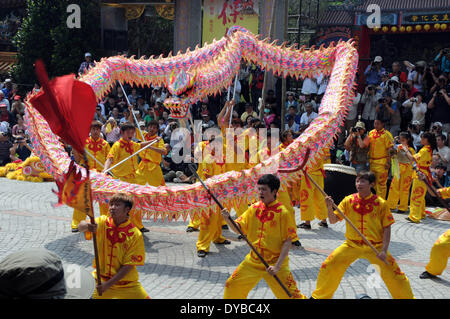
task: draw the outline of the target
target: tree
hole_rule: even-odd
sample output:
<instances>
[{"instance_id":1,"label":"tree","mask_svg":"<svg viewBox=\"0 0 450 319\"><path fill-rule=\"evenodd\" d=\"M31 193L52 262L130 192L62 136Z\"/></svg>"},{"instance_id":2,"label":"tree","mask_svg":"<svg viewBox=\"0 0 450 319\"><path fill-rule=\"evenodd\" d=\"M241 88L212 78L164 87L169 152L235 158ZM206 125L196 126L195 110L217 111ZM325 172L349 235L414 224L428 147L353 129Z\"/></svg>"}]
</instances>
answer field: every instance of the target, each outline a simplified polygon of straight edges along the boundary
<instances>
[{"instance_id":1,"label":"tree","mask_svg":"<svg viewBox=\"0 0 450 319\"><path fill-rule=\"evenodd\" d=\"M35 82L34 63L37 59L43 59L50 77L73 73L77 74L78 68L84 57L84 52L90 51L96 58L100 41L100 6L98 1L84 0L27 0L27 14L13 41L18 51L17 63L12 69L11 74L16 82L31 84ZM80 7L81 19L81 28L69 28L66 21L71 12L66 12L69 4L76 4Z\"/></svg>"}]
</instances>

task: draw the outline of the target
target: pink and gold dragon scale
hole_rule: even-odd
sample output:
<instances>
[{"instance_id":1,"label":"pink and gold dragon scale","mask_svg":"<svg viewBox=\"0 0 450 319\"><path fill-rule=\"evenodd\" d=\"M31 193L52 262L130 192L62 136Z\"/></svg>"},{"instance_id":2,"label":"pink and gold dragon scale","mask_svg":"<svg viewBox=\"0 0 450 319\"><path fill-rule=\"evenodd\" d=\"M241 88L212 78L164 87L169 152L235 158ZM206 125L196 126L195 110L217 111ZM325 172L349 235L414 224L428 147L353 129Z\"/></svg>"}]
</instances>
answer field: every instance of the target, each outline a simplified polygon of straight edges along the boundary
<instances>
[{"instance_id":1,"label":"pink and gold dragon scale","mask_svg":"<svg viewBox=\"0 0 450 319\"><path fill-rule=\"evenodd\" d=\"M322 74L331 76L319 110L319 115L301 136L300 136L284 150L248 170L228 172L208 179L205 182L221 202L228 208L235 201L246 201L250 203L258 197L255 186L259 177L267 172L272 163L277 163L277 169L287 170L297 167L302 161L308 148L312 151L305 168L313 167L318 159L323 156L324 149L329 147L338 133L354 97L354 79L357 68L358 54L352 40L314 49L288 47L263 40L243 28L237 26L230 29L226 37L200 48L173 56L144 59L127 58L120 56L104 58L78 79L92 86L99 101L109 92L117 80L140 86L153 84L167 87L173 96L165 101L165 105L170 109L172 116L184 118L190 105L210 95L217 94L230 85L239 69L241 59L259 65L262 69L271 71L277 76L303 78ZM184 219L207 210L209 205L215 205L199 182L187 185L154 187L125 183L98 172L90 171L93 197L95 201L104 203L114 194L119 191L126 192L134 197L136 209L141 211L145 218L177 220L181 215ZM35 152L40 158L47 172L57 180L61 180L71 161L58 138L53 134L44 118L26 99L26 120ZM302 171L295 171L291 173L277 173L280 178L282 187L287 187L288 183L302 177Z\"/></svg>"}]
</instances>

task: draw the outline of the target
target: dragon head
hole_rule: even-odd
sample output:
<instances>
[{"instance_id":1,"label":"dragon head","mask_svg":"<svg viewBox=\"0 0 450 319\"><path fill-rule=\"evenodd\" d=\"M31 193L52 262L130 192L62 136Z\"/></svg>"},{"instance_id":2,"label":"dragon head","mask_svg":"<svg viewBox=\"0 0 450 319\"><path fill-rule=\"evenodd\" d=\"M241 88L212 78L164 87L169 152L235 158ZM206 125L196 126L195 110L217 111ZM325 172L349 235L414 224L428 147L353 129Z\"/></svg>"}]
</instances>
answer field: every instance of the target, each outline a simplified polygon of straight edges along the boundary
<instances>
[{"instance_id":1,"label":"dragon head","mask_svg":"<svg viewBox=\"0 0 450 319\"><path fill-rule=\"evenodd\" d=\"M172 96L164 101L164 106L170 111L172 118L184 118L187 114L189 107L189 103L186 103L190 94L192 93L194 86L196 78L196 73L192 74L188 72L185 72L183 69L176 74L174 70L169 77L168 85L168 89Z\"/></svg>"}]
</instances>

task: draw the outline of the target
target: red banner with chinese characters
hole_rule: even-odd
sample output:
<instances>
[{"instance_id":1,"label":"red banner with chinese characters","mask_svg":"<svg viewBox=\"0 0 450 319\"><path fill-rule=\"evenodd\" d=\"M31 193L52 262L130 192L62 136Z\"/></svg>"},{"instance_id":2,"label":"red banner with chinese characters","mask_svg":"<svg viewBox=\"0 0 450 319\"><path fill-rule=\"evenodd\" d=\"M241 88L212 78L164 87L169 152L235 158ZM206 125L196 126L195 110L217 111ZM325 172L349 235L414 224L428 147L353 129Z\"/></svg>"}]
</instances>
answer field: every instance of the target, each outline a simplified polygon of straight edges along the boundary
<instances>
[{"instance_id":1,"label":"red banner with chinese characters","mask_svg":"<svg viewBox=\"0 0 450 319\"><path fill-rule=\"evenodd\" d=\"M202 43L211 43L214 38L218 40L227 34L229 28L235 25L238 25L243 27L255 34L258 34L259 12L258 0L204 0L203 5L203 20Z\"/></svg>"}]
</instances>

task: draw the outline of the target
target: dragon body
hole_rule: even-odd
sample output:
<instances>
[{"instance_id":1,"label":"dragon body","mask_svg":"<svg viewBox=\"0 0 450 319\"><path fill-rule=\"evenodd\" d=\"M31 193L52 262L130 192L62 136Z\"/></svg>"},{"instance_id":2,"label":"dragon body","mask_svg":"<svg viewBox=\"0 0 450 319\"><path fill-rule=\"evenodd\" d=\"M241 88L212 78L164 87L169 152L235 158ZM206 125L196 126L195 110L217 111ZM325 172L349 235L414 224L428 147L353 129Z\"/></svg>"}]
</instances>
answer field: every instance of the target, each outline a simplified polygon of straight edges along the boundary
<instances>
[{"instance_id":1,"label":"dragon body","mask_svg":"<svg viewBox=\"0 0 450 319\"><path fill-rule=\"evenodd\" d=\"M263 69L284 77L289 76L299 78L318 76L320 73L331 77L321 104L318 116L302 135L282 151L250 169L241 171L233 171L209 178L205 182L223 203L230 206L234 202L245 201L250 202L258 197L255 186L259 177L276 163L278 168L286 173L277 173L284 188L289 182L301 178L301 171L289 170L296 167L304 158L308 148L312 151L305 168L313 167L318 159L322 157L324 149L329 147L338 133L354 97L354 79L357 68L358 56L357 51L351 41L334 44L326 48L297 49L269 42L240 27L232 27L226 37L200 48L173 56L144 59L127 58L120 56L104 58L78 79L92 86L96 97L100 100L108 93L117 80L140 86L153 84L166 86L172 94L164 103L170 110L173 117L181 118L186 116L190 105L211 95L219 93L230 85L239 69L241 59L258 65ZM135 208L142 211L147 218L163 218L176 219L181 216L185 219L189 216L207 210L210 205L214 204L200 183L189 185L153 187L125 183L95 171L90 172L93 197L97 202L107 202L112 195L119 191L127 192L135 198ZM51 131L47 123L27 99L26 104L26 119L33 145L48 173L59 181L70 165L70 159L64 151L63 145Z\"/></svg>"}]
</instances>

